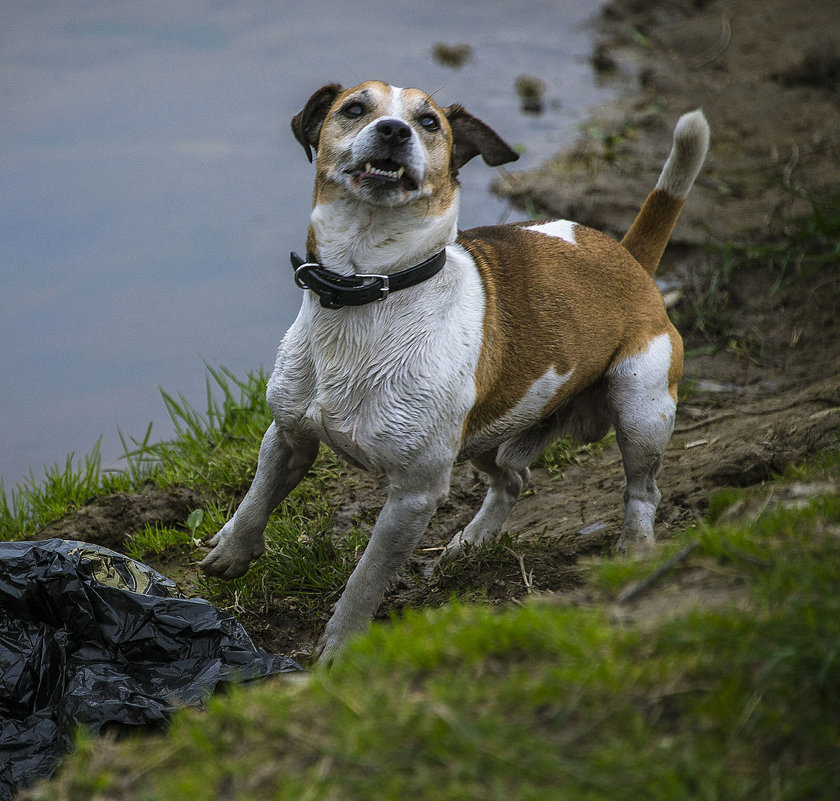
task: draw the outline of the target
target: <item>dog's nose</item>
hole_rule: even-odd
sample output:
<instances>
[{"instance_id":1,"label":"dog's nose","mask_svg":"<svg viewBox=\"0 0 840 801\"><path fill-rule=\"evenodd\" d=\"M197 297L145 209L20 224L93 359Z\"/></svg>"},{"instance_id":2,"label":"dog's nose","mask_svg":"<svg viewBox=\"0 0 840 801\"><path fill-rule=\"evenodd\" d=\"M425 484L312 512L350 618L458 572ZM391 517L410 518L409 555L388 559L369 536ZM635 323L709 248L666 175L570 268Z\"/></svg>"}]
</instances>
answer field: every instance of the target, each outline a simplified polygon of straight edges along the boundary
<instances>
[{"instance_id":1,"label":"dog's nose","mask_svg":"<svg viewBox=\"0 0 840 801\"><path fill-rule=\"evenodd\" d=\"M412 136L412 130L408 124L398 119L382 119L376 123L375 130L382 141L388 144L402 145Z\"/></svg>"}]
</instances>

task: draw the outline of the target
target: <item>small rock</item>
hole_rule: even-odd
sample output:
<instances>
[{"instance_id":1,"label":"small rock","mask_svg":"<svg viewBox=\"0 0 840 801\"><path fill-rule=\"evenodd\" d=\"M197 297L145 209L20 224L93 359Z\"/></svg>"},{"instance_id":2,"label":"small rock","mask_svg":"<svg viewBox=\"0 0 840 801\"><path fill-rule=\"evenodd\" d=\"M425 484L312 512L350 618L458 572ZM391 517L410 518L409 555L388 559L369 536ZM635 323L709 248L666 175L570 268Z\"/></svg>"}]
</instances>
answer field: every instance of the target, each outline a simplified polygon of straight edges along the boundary
<instances>
[{"instance_id":1,"label":"small rock","mask_svg":"<svg viewBox=\"0 0 840 801\"><path fill-rule=\"evenodd\" d=\"M459 44L451 45L444 43L438 43L434 45L432 53L435 60L441 65L457 69L462 67L466 63L472 59L472 49L470 45L466 44Z\"/></svg>"},{"instance_id":2,"label":"small rock","mask_svg":"<svg viewBox=\"0 0 840 801\"><path fill-rule=\"evenodd\" d=\"M536 77L528 75L521 75L516 78L515 85L517 93L520 99L520 107L523 112L539 114L544 111L545 102L544 97L546 86L542 80Z\"/></svg>"}]
</instances>

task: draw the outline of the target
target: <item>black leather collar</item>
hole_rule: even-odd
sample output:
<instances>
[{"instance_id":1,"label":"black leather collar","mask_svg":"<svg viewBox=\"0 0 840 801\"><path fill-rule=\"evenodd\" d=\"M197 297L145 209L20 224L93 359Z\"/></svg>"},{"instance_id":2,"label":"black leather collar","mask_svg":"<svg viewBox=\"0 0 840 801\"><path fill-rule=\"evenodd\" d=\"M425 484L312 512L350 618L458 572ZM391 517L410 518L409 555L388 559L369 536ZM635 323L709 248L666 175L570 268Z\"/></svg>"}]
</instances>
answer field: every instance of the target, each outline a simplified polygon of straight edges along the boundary
<instances>
[{"instance_id":1,"label":"black leather collar","mask_svg":"<svg viewBox=\"0 0 840 801\"><path fill-rule=\"evenodd\" d=\"M445 249L420 263L389 275L377 274L357 274L350 276L345 276L327 269L317 262L311 253L307 253L307 260L302 259L295 251L290 254L296 284L303 289L310 289L318 295L322 306L329 309L339 309L345 306L358 306L386 299L390 293L413 286L432 277L442 269L446 261L446 253Z\"/></svg>"}]
</instances>

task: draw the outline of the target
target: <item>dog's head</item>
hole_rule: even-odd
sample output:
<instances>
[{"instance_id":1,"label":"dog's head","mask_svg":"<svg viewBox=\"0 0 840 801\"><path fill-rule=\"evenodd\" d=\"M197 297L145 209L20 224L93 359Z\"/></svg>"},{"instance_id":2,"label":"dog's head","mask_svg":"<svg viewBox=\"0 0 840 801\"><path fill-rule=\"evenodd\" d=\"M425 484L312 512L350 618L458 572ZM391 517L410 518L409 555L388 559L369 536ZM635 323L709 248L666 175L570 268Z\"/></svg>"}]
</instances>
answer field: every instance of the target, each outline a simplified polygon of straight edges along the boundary
<instances>
[{"instance_id":1,"label":"dog's head","mask_svg":"<svg viewBox=\"0 0 840 801\"><path fill-rule=\"evenodd\" d=\"M335 84L324 86L313 94L302 111L292 119L292 129L311 162L313 148L317 154L316 203L342 194L374 206L393 208L407 205L418 200L446 205L453 200L458 170L473 157L481 155L488 165L497 166L517 159L518 155L489 127L457 105L440 108L428 94L416 89L402 89L377 81L369 81L347 90Z\"/></svg>"}]
</instances>

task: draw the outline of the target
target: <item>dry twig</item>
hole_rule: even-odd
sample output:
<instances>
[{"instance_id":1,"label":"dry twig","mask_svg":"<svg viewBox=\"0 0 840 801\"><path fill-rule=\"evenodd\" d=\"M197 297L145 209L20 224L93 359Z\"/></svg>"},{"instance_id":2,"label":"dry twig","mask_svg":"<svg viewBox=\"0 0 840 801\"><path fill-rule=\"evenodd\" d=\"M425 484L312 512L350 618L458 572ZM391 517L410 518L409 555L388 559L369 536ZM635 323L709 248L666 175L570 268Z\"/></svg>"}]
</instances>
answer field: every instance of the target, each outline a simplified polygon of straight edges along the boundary
<instances>
[{"instance_id":1,"label":"dry twig","mask_svg":"<svg viewBox=\"0 0 840 801\"><path fill-rule=\"evenodd\" d=\"M533 571L528 572L526 569L523 556L515 552L509 548L505 549L517 559L520 569L521 574L526 590L529 595L533 594Z\"/></svg>"},{"instance_id":2,"label":"dry twig","mask_svg":"<svg viewBox=\"0 0 840 801\"><path fill-rule=\"evenodd\" d=\"M697 548L699 543L693 542L684 548L677 554L646 578L624 589L619 595L617 599L617 603L622 604L627 603L647 589L678 564L683 561Z\"/></svg>"}]
</instances>

